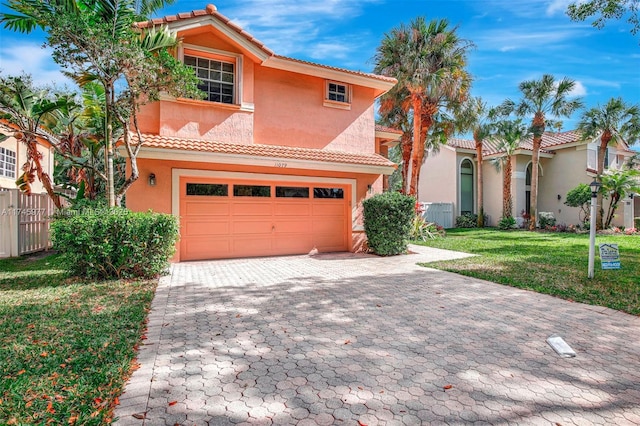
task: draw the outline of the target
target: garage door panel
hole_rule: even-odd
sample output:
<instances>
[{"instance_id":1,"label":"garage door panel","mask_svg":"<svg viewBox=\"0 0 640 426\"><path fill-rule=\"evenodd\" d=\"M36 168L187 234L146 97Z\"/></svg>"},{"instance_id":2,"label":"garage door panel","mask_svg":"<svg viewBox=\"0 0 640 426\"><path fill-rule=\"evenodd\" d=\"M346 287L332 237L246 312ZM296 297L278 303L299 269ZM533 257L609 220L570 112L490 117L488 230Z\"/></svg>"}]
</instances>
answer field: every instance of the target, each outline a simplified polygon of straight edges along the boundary
<instances>
[{"instance_id":1,"label":"garage door panel","mask_svg":"<svg viewBox=\"0 0 640 426\"><path fill-rule=\"evenodd\" d=\"M314 235L318 234L327 233L335 233L335 230L338 229L344 231L344 220L338 217L325 217L321 219L316 219L312 224L312 231Z\"/></svg>"},{"instance_id":2,"label":"garage door panel","mask_svg":"<svg viewBox=\"0 0 640 426\"><path fill-rule=\"evenodd\" d=\"M214 258L229 257L231 253L231 243L230 238L202 239L190 239L186 241L183 240L182 244L186 244L183 248L184 258L190 260L212 259Z\"/></svg>"},{"instance_id":3,"label":"garage door panel","mask_svg":"<svg viewBox=\"0 0 640 426\"><path fill-rule=\"evenodd\" d=\"M274 207L274 214L277 216L283 215L286 216L309 216L311 213L311 207L306 199L304 203L276 203Z\"/></svg>"},{"instance_id":4,"label":"garage door panel","mask_svg":"<svg viewBox=\"0 0 640 426\"><path fill-rule=\"evenodd\" d=\"M232 206L231 210L233 216L249 216L253 217L260 216L271 216L273 213L273 207L272 203L261 200L258 202L232 202Z\"/></svg>"},{"instance_id":5,"label":"garage door panel","mask_svg":"<svg viewBox=\"0 0 640 426\"><path fill-rule=\"evenodd\" d=\"M181 228L181 236L191 237L213 235L229 235L230 223L227 221L201 220L189 220L184 223Z\"/></svg>"},{"instance_id":6,"label":"garage door panel","mask_svg":"<svg viewBox=\"0 0 640 426\"><path fill-rule=\"evenodd\" d=\"M218 216L228 216L230 211L230 207L227 200L221 200L218 202L210 202L208 201L204 202L200 201L188 202L185 203L185 209L183 213L184 216L202 215L211 216L211 215Z\"/></svg>"},{"instance_id":7,"label":"garage door panel","mask_svg":"<svg viewBox=\"0 0 640 426\"><path fill-rule=\"evenodd\" d=\"M271 220L267 221L253 221L249 220L241 221L235 220L232 225L232 234L236 234L240 235L247 234L265 234L270 235L273 229L273 225Z\"/></svg>"},{"instance_id":8,"label":"garage door panel","mask_svg":"<svg viewBox=\"0 0 640 426\"><path fill-rule=\"evenodd\" d=\"M322 202L318 202L313 204L313 211L312 209L313 216L339 216L344 217L345 213L345 206L344 202L339 203L333 202L326 203Z\"/></svg>"},{"instance_id":9,"label":"garage door panel","mask_svg":"<svg viewBox=\"0 0 640 426\"><path fill-rule=\"evenodd\" d=\"M274 224L274 229L277 234L291 233L296 234L304 235L308 233L310 229L310 220L302 220L298 217L278 217L276 222Z\"/></svg>"}]
</instances>

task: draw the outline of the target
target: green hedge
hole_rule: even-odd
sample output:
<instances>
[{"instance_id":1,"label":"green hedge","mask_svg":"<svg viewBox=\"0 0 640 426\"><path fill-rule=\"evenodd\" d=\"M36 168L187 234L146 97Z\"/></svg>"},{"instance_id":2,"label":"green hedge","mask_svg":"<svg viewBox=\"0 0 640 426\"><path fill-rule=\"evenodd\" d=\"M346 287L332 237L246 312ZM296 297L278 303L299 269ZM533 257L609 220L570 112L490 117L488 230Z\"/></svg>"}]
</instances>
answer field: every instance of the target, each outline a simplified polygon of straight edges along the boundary
<instances>
[{"instance_id":1,"label":"green hedge","mask_svg":"<svg viewBox=\"0 0 640 426\"><path fill-rule=\"evenodd\" d=\"M123 208L101 209L70 210L58 215L51 226L54 248L61 252L65 259L65 264L74 275L100 279L141 277L148 278L156 276L167 270L169 258L173 255L178 235L178 221L173 215L148 212L144 213L136 213Z\"/></svg>"},{"instance_id":2,"label":"green hedge","mask_svg":"<svg viewBox=\"0 0 640 426\"><path fill-rule=\"evenodd\" d=\"M385 256L401 254L406 252L408 244L407 240L413 218L415 214L415 198L403 195L397 192L388 192L373 196L363 202L364 226L370 248L378 255Z\"/></svg>"},{"instance_id":3,"label":"green hedge","mask_svg":"<svg viewBox=\"0 0 640 426\"><path fill-rule=\"evenodd\" d=\"M634 226L637 230L640 229L640 217L635 217L634 220Z\"/></svg>"}]
</instances>

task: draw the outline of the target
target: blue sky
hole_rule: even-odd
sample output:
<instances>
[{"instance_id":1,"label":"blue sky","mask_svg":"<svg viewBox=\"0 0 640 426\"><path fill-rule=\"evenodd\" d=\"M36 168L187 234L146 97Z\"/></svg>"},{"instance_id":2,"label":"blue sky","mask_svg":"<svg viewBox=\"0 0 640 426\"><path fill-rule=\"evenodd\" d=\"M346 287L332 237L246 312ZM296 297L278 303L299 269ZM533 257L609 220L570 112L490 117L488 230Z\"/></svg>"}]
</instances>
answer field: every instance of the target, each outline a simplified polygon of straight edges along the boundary
<instances>
[{"instance_id":1,"label":"blue sky","mask_svg":"<svg viewBox=\"0 0 640 426\"><path fill-rule=\"evenodd\" d=\"M373 57L380 41L391 29L420 15L428 19L447 19L451 25L457 26L460 37L473 41L476 47L469 56L469 70L474 76L473 95L482 97L491 105L497 105L506 98L519 99L518 84L524 80L537 79L545 73L553 74L556 78L569 77L577 81L575 95L583 98L587 107L594 107L620 95L629 103L640 103L640 35L631 35L626 20L610 21L604 29L595 29L587 22L571 22L564 12L571 0L220 0L215 3L219 11L231 19L279 54L329 65L370 72L374 66ZM0 70L6 74L17 74L23 69L32 74L39 84L63 83L65 79L50 58L50 50L42 49L43 39L42 34L27 36L2 29L0 33ZM162 10L158 16L205 8L206 1L177 1L177 5ZM577 112L572 118L564 120L564 130L572 129L580 116Z\"/></svg>"}]
</instances>

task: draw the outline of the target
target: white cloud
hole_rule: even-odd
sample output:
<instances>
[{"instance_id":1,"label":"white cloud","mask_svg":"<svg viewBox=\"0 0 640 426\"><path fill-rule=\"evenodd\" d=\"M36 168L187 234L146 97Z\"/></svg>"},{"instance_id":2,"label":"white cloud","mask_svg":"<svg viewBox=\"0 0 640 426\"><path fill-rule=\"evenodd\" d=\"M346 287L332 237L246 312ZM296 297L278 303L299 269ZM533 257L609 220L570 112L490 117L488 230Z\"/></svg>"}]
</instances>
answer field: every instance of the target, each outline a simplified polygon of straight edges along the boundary
<instances>
[{"instance_id":1,"label":"white cloud","mask_svg":"<svg viewBox=\"0 0 640 426\"><path fill-rule=\"evenodd\" d=\"M0 69L4 75L18 75L24 73L31 74L33 78L34 83L39 86L48 86L53 85L62 86L70 84L70 80L61 73L59 67L53 60L51 56L52 52L51 49L44 48L38 43L21 42L17 43L7 43L0 47Z\"/></svg>"},{"instance_id":2,"label":"white cloud","mask_svg":"<svg viewBox=\"0 0 640 426\"><path fill-rule=\"evenodd\" d=\"M573 89L569 94L572 97L583 97L587 95L587 92L586 88L583 84L583 83L579 81L575 81L575 85Z\"/></svg>"},{"instance_id":3,"label":"white cloud","mask_svg":"<svg viewBox=\"0 0 640 426\"><path fill-rule=\"evenodd\" d=\"M569 4L577 2L575 0L551 0L546 9L547 16L552 16L558 13L562 14L566 11Z\"/></svg>"}]
</instances>

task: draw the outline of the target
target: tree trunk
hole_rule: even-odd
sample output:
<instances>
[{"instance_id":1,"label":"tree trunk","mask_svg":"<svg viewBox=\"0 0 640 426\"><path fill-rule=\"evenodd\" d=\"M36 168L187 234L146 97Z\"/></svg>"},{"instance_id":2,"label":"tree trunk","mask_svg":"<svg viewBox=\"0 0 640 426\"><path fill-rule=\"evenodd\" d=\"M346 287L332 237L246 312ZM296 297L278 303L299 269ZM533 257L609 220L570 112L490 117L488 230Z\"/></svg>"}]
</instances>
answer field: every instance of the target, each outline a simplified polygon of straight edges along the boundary
<instances>
[{"instance_id":1,"label":"tree trunk","mask_svg":"<svg viewBox=\"0 0 640 426\"><path fill-rule=\"evenodd\" d=\"M411 186L414 188L414 192L410 195L418 196L417 188L418 189L421 168L424 160L426 141L429 129L430 129L433 123L433 116L438 112L437 104L429 103L425 105L420 104L420 109L421 115L419 132L418 145L414 145L414 147L412 166L414 170L412 173L412 182ZM415 130L415 121L414 123L414 132Z\"/></svg>"},{"instance_id":2,"label":"tree trunk","mask_svg":"<svg viewBox=\"0 0 640 426\"><path fill-rule=\"evenodd\" d=\"M107 177L107 183L106 188L108 204L109 207L116 207L114 172L114 149L113 144L112 109L115 105L114 90L113 85L109 82L104 82L105 92L105 97L107 104L105 110L105 169Z\"/></svg>"},{"instance_id":3,"label":"tree trunk","mask_svg":"<svg viewBox=\"0 0 640 426\"><path fill-rule=\"evenodd\" d=\"M403 160L402 171L402 191L404 194L408 193L408 189L410 180L409 172L409 168L411 160L412 148L412 141L409 133L404 133L401 140L402 162Z\"/></svg>"},{"instance_id":4,"label":"tree trunk","mask_svg":"<svg viewBox=\"0 0 640 426\"><path fill-rule=\"evenodd\" d=\"M420 165L419 160L419 156L420 148L424 149L424 145L421 141L422 113L422 100L420 96L416 94L412 94L413 118L413 141L411 153L411 166L409 183L409 190L408 195L417 197L417 186L418 182L417 177L419 173L419 169Z\"/></svg>"},{"instance_id":5,"label":"tree trunk","mask_svg":"<svg viewBox=\"0 0 640 426\"><path fill-rule=\"evenodd\" d=\"M619 202L620 198L620 193L617 192L612 195L610 204L605 224L604 223L605 228L609 228L614 217L614 215L618 207Z\"/></svg>"},{"instance_id":6,"label":"tree trunk","mask_svg":"<svg viewBox=\"0 0 640 426\"><path fill-rule=\"evenodd\" d=\"M598 151L597 174L596 178L598 182L602 183L601 177L604 171L605 163L605 156L610 142L612 138L612 133L607 130L602 133ZM603 218L604 214L604 203L602 191L598 191L597 195L596 222L596 229L600 230L604 228Z\"/></svg>"},{"instance_id":7,"label":"tree trunk","mask_svg":"<svg viewBox=\"0 0 640 426\"><path fill-rule=\"evenodd\" d=\"M483 146L483 141L476 136L474 136L476 144L477 170L477 213L478 217L477 224L479 228L485 227L484 226L483 195L483 176L482 172L483 152L482 150Z\"/></svg>"},{"instance_id":8,"label":"tree trunk","mask_svg":"<svg viewBox=\"0 0 640 426\"><path fill-rule=\"evenodd\" d=\"M511 157L507 157L503 170L503 217L512 217L512 193L511 195L512 168Z\"/></svg>"},{"instance_id":9,"label":"tree trunk","mask_svg":"<svg viewBox=\"0 0 640 426\"><path fill-rule=\"evenodd\" d=\"M533 139L532 162L531 187L530 194L530 219L529 230L532 231L536 230L538 213L537 211L538 191L539 169L539 153L542 140L542 136L534 136Z\"/></svg>"}]
</instances>

